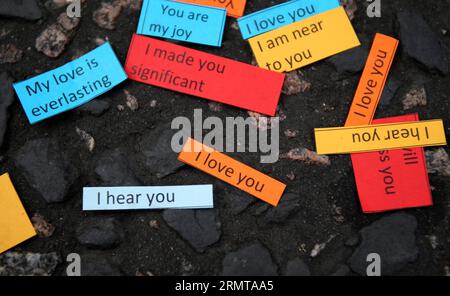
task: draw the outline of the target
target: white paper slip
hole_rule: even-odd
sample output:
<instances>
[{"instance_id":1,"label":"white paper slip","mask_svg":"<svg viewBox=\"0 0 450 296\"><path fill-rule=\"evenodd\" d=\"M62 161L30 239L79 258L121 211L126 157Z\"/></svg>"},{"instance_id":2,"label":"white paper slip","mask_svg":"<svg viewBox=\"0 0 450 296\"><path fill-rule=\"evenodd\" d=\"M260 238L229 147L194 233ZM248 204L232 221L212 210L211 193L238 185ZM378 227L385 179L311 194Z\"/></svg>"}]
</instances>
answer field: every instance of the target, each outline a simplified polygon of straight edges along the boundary
<instances>
[{"instance_id":1,"label":"white paper slip","mask_svg":"<svg viewBox=\"0 0 450 296\"><path fill-rule=\"evenodd\" d=\"M211 184L205 185L188 185L166 186L147 186L125 187L87 187L83 188L83 210L87 211L96 210L126 210L149 209L192 209L213 208L213 188Z\"/></svg>"}]
</instances>

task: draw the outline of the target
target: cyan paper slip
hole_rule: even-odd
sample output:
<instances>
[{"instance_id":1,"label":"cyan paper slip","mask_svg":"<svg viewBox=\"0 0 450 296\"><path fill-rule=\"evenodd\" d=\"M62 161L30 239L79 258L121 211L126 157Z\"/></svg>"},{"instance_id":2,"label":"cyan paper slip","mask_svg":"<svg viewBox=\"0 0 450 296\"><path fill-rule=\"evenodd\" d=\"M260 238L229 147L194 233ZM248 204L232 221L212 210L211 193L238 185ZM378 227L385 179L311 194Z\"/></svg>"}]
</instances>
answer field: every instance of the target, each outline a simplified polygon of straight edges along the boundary
<instances>
[{"instance_id":1,"label":"cyan paper slip","mask_svg":"<svg viewBox=\"0 0 450 296\"><path fill-rule=\"evenodd\" d=\"M339 0L294 0L267 8L242 17L237 20L242 35L244 39L247 39L255 36L275 29L307 18L314 15L339 7Z\"/></svg>"},{"instance_id":2,"label":"cyan paper slip","mask_svg":"<svg viewBox=\"0 0 450 296\"><path fill-rule=\"evenodd\" d=\"M213 208L213 189L212 185L181 185L177 186L149 186L127 187L87 187L83 188L83 210L125 210L148 209L192 209Z\"/></svg>"},{"instance_id":3,"label":"cyan paper slip","mask_svg":"<svg viewBox=\"0 0 450 296\"><path fill-rule=\"evenodd\" d=\"M88 102L98 96L108 91L128 78L109 43L106 43L77 59L62 66L24 81L16 83L13 86L31 124L35 123L58 114L77 107Z\"/></svg>"},{"instance_id":4,"label":"cyan paper slip","mask_svg":"<svg viewBox=\"0 0 450 296\"><path fill-rule=\"evenodd\" d=\"M137 30L138 34L167 38L176 40L214 46L221 46L226 16L226 9L185 3L161 0L144 0Z\"/></svg>"}]
</instances>

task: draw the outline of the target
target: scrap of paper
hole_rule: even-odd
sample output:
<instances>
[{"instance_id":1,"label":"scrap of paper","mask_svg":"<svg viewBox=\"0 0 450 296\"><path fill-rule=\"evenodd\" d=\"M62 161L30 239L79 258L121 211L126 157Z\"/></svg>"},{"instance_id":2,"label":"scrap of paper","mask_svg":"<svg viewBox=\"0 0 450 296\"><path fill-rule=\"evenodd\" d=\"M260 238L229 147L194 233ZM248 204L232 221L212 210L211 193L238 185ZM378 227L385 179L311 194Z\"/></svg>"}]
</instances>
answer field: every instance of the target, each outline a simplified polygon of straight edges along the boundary
<instances>
[{"instance_id":1,"label":"scrap of paper","mask_svg":"<svg viewBox=\"0 0 450 296\"><path fill-rule=\"evenodd\" d=\"M360 80L346 121L345 126L367 125L371 123L377 107L379 99L381 95L398 45L398 40L382 34L377 33L375 37L364 69Z\"/></svg>"},{"instance_id":2,"label":"scrap of paper","mask_svg":"<svg viewBox=\"0 0 450 296\"><path fill-rule=\"evenodd\" d=\"M11 181L8 174L4 174L0 176L0 254L26 240L36 235L36 233Z\"/></svg>"},{"instance_id":3,"label":"scrap of paper","mask_svg":"<svg viewBox=\"0 0 450 296\"><path fill-rule=\"evenodd\" d=\"M250 38L249 42L257 62L260 67L277 72L291 71L310 64L333 55L360 45L358 38L343 7L338 7L297 22L290 24L260 35Z\"/></svg>"},{"instance_id":4,"label":"scrap of paper","mask_svg":"<svg viewBox=\"0 0 450 296\"><path fill-rule=\"evenodd\" d=\"M106 43L79 58L60 67L27 80L17 83L13 85L31 125L35 123L63 112L77 107L108 91L128 78L109 43Z\"/></svg>"},{"instance_id":5,"label":"scrap of paper","mask_svg":"<svg viewBox=\"0 0 450 296\"><path fill-rule=\"evenodd\" d=\"M383 150L375 152L361 153L350 154L351 156L358 193L363 212L368 213L379 212L413 207L432 206L432 199L423 147L417 148L407 148L395 150ZM419 121L418 114L407 115L373 120L373 124Z\"/></svg>"},{"instance_id":6,"label":"scrap of paper","mask_svg":"<svg viewBox=\"0 0 450 296\"><path fill-rule=\"evenodd\" d=\"M446 141L445 132L442 120L438 119L434 120L429 120L414 122L390 123L372 125L348 127L318 128L314 128L317 154L341 154L359 152L364 152L419 147L446 145Z\"/></svg>"},{"instance_id":7,"label":"scrap of paper","mask_svg":"<svg viewBox=\"0 0 450 296\"><path fill-rule=\"evenodd\" d=\"M170 43L134 34L132 39L124 68L130 79L200 97L273 116L275 113L284 79L284 74L265 70L254 66L191 49Z\"/></svg>"},{"instance_id":8,"label":"scrap of paper","mask_svg":"<svg viewBox=\"0 0 450 296\"><path fill-rule=\"evenodd\" d=\"M217 7L221 8L225 8L227 11L227 15L228 15L235 18L241 17L244 13L246 2L246 0L178 0L176 1L209 6Z\"/></svg>"},{"instance_id":9,"label":"scrap of paper","mask_svg":"<svg viewBox=\"0 0 450 296\"><path fill-rule=\"evenodd\" d=\"M179 185L175 186L149 186L127 187L87 187L83 188L83 210L125 210L148 209L194 209L213 208L213 190L212 185Z\"/></svg>"},{"instance_id":10,"label":"scrap of paper","mask_svg":"<svg viewBox=\"0 0 450 296\"><path fill-rule=\"evenodd\" d=\"M290 1L267 8L245 16L238 19L238 24L244 40L278 28L287 25L297 22L317 14L339 7L339 0L318 0L314 1L308 0L293 0L295 1Z\"/></svg>"},{"instance_id":11,"label":"scrap of paper","mask_svg":"<svg viewBox=\"0 0 450 296\"><path fill-rule=\"evenodd\" d=\"M139 21L137 32L139 34L167 38L175 40L214 46L221 46L226 16L226 10L222 8L218 8L164 0L144 0Z\"/></svg>"},{"instance_id":12,"label":"scrap of paper","mask_svg":"<svg viewBox=\"0 0 450 296\"><path fill-rule=\"evenodd\" d=\"M178 157L179 160L217 178L250 194L276 207L285 189L286 185L236 160L224 154L193 139L189 138L183 148Z\"/></svg>"}]
</instances>

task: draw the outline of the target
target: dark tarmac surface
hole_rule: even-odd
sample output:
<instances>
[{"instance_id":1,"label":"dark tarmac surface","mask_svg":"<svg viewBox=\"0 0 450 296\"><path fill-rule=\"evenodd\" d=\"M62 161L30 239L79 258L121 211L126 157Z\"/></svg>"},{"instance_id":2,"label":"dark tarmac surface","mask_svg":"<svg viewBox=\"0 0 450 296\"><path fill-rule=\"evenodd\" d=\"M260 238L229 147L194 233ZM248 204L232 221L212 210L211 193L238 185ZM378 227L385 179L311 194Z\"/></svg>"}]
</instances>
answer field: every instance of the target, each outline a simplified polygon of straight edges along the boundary
<instances>
[{"instance_id":1,"label":"dark tarmac surface","mask_svg":"<svg viewBox=\"0 0 450 296\"><path fill-rule=\"evenodd\" d=\"M193 168L185 166L162 178L158 174L178 167L173 153L167 153L160 159L152 159L145 165L143 150L166 151L170 122L177 116L193 117L194 108L201 108L204 116L233 117L249 115L245 110L223 105L220 111L213 111L206 100L131 81L127 81L97 99L109 102L111 107L100 116L73 110L31 126L17 98L10 107L6 134L0 152L0 173L9 172L29 216L39 213L56 228L52 236L45 238L35 237L15 247L12 251L43 253L55 252L62 258L53 275L65 275L65 259L68 253L80 253L85 274L215 275L224 274L306 274L319 275L344 274L355 275L366 263L351 255L367 250L376 253L378 245L390 246L382 250L387 270L396 275L450 275L450 269L450 177L443 174L430 174L434 205L428 208L410 209L393 213L363 214L358 199L349 155L330 156L330 166L283 159L273 164L260 164L258 153L229 153L235 158L287 184L287 193L276 211L261 202ZM450 77L445 75L445 59L448 65L450 39L450 1L382 1L381 18L369 18L366 14L366 1L357 1L358 8L352 23L367 51L376 32L398 37L397 12L407 10L421 15L443 46L436 50L444 56L443 63L435 53L430 58L438 59L437 67L427 66L410 57L402 46L402 40L389 76L388 86L396 89L391 98L386 98L376 112L376 118L419 112L420 119L443 119L449 139L450 97ZM42 18L37 21L0 17L0 45L13 44L24 53L18 62L0 64L0 72L8 71L15 81L20 81L64 64L96 47L96 38L108 39L123 64L132 34L136 29L140 10L124 5L113 30L101 28L93 21L93 14L100 6L100 1L88 1L82 6L80 26L73 31L73 39L58 58L50 58L35 49L35 39L66 9L54 8L41 2ZM280 123L280 154L295 148L315 149L313 131L315 127L343 126L362 68L340 74L330 61L321 61L301 69L300 78L312 84L308 90L291 95L282 94L278 108L285 117ZM123 179L129 184L156 185L194 184L214 184L215 210L177 212L149 211L81 212L82 186L123 185ZM40 192L31 186L24 170L16 161L26 143L47 137L56 143L45 157L59 159L61 154L68 156L69 164L60 168L68 179L75 178L61 203L47 203ZM227 18L222 48L182 44L189 47L247 63L253 62L250 47L234 27L235 19ZM411 89L424 86L428 103L404 110L402 100ZM368 229L380 242L373 246L362 243L358 232L379 219L384 229ZM256 0L247 2L246 14L281 2ZM77 128L89 133L95 140L95 147L91 153L77 133ZM138 100L139 108L134 111L127 107L125 89ZM99 165L106 166L106 171L121 170L120 177L98 174ZM84 242L80 234L95 236L98 241L91 244ZM295 138L287 138L284 133L287 129L299 131ZM417 33L415 41L433 43ZM356 54L350 57L350 65L358 65ZM236 265L236 259L246 261L249 266ZM49 184L43 191L53 190ZM358 247L366 249L355 252Z\"/></svg>"}]
</instances>

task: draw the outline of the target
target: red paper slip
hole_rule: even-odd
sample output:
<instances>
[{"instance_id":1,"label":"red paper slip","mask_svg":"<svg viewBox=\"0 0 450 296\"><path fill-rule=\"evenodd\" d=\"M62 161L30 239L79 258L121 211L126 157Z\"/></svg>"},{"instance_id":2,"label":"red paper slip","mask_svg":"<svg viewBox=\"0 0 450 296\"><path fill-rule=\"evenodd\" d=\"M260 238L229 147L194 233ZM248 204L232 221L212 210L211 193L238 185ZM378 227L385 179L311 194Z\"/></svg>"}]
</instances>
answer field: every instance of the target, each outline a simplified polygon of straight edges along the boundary
<instances>
[{"instance_id":1,"label":"red paper slip","mask_svg":"<svg viewBox=\"0 0 450 296\"><path fill-rule=\"evenodd\" d=\"M125 65L125 70L130 79L223 103L269 115L274 117L284 79L284 74L270 71L246 64L159 40L134 34L129 49Z\"/></svg>"},{"instance_id":2,"label":"red paper slip","mask_svg":"<svg viewBox=\"0 0 450 296\"><path fill-rule=\"evenodd\" d=\"M415 207L432 206L432 199L423 148L412 148L407 149L351 154L352 161L357 188L363 212L368 213ZM415 121L419 121L418 114L407 115L373 120L373 124L404 122Z\"/></svg>"}]
</instances>

